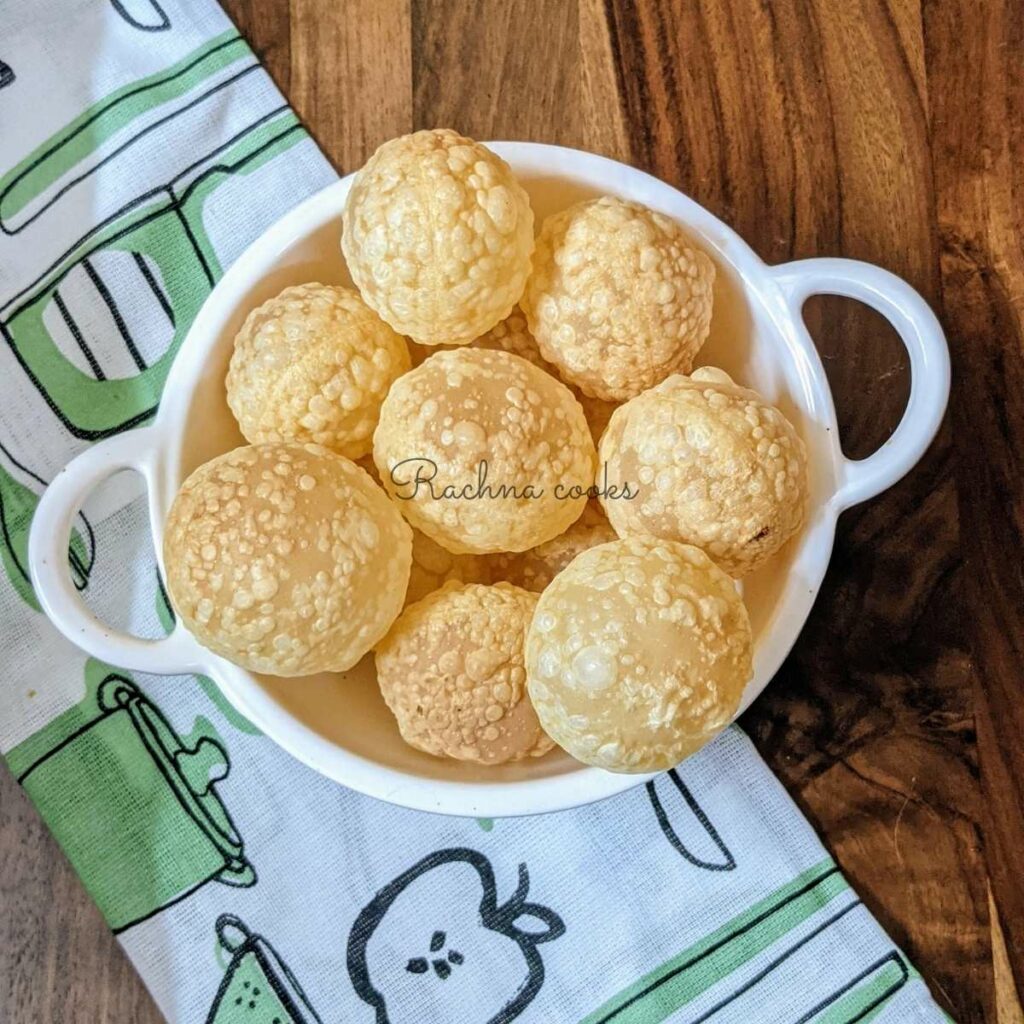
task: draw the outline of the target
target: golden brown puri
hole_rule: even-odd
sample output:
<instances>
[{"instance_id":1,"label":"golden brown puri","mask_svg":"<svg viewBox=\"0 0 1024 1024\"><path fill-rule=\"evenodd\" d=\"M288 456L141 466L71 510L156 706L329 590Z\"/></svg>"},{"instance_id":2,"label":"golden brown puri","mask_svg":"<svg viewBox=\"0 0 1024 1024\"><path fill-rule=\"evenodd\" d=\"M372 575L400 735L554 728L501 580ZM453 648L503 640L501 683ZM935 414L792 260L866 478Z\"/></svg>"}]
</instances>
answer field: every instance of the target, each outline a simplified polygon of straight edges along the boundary
<instances>
[{"instance_id":1,"label":"golden brown puri","mask_svg":"<svg viewBox=\"0 0 1024 1024\"><path fill-rule=\"evenodd\" d=\"M533 246L533 216L527 195L503 160L485 147L450 130L427 130L397 138L382 145L356 175L344 208L342 246L350 273L366 302L397 331L424 345L467 344L506 317L518 300L530 271Z\"/></svg>"},{"instance_id":2,"label":"golden brown puri","mask_svg":"<svg viewBox=\"0 0 1024 1024\"><path fill-rule=\"evenodd\" d=\"M633 537L593 547L578 555L541 594L527 639L526 658L530 695L544 731L576 759L611 771L644 772L668 769L697 750L730 722L752 671L751 634L747 613L731 579L697 548L672 542Z\"/></svg>"},{"instance_id":3,"label":"golden brown puri","mask_svg":"<svg viewBox=\"0 0 1024 1024\"><path fill-rule=\"evenodd\" d=\"M561 380L559 370L542 356L537 342L529 330L525 315L517 305L508 316L492 328L471 342L471 347L508 352L526 359L545 372ZM573 385L567 385L583 408L595 445L597 445L612 413L619 403L607 401L589 396ZM418 366L435 350L414 344L409 346L413 365Z\"/></svg>"},{"instance_id":4,"label":"golden brown puri","mask_svg":"<svg viewBox=\"0 0 1024 1024\"><path fill-rule=\"evenodd\" d=\"M640 491L635 501L603 500L608 517L619 536L654 536L702 547L727 573L739 577L757 568L778 551L803 525L808 492L806 451L800 436L782 413L752 390L736 385L723 370L705 366L688 377L676 375L620 407L612 417L600 443L600 464L607 467L607 482L612 485L629 482Z\"/></svg>"},{"instance_id":5,"label":"golden brown puri","mask_svg":"<svg viewBox=\"0 0 1024 1024\"><path fill-rule=\"evenodd\" d=\"M312 283L289 287L251 312L237 334L226 380L228 403L249 443L293 441L318 443L354 460L369 453L381 403L393 381L411 367L406 341L382 321L352 289Z\"/></svg>"},{"instance_id":6,"label":"golden brown puri","mask_svg":"<svg viewBox=\"0 0 1024 1024\"><path fill-rule=\"evenodd\" d=\"M385 493L354 463L319 446L277 443L237 448L202 465L185 480L172 506L163 538L168 593L174 609L202 645L250 670L286 677L351 668L386 632L401 609L410 572L411 531Z\"/></svg>"},{"instance_id":7,"label":"golden brown puri","mask_svg":"<svg viewBox=\"0 0 1024 1024\"><path fill-rule=\"evenodd\" d=\"M563 384L522 358L507 353L464 347L436 353L395 383L384 402L374 440L374 459L384 484L410 523L447 549L459 553L518 551L533 547L563 532L581 513L594 477L597 454L580 404ZM480 481L486 462L486 481Z\"/></svg>"},{"instance_id":8,"label":"golden brown puri","mask_svg":"<svg viewBox=\"0 0 1024 1024\"><path fill-rule=\"evenodd\" d=\"M715 270L710 258L694 247L676 222L639 204L611 197L581 202L546 219L537 240L533 272L520 303L544 358L556 366L561 377L588 395L610 401L624 401L657 384L672 372L687 372L709 332Z\"/></svg>"},{"instance_id":9,"label":"golden brown puri","mask_svg":"<svg viewBox=\"0 0 1024 1024\"><path fill-rule=\"evenodd\" d=\"M497 764L542 755L554 746L542 730L527 694L523 646L537 596L506 583L491 586L451 582L405 610L376 651L376 668L383 697L396 717L402 737L413 746L434 755L489 764Z\"/></svg>"}]
</instances>

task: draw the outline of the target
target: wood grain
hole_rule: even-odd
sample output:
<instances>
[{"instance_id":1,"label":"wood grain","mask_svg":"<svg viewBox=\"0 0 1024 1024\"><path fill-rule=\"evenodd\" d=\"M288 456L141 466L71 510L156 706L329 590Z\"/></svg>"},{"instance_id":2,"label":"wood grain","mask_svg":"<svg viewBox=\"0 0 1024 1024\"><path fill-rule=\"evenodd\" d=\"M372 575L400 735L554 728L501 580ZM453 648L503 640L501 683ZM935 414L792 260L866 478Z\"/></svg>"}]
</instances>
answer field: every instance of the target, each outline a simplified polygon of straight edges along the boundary
<instances>
[{"instance_id":1,"label":"wood grain","mask_svg":"<svg viewBox=\"0 0 1024 1024\"><path fill-rule=\"evenodd\" d=\"M291 62L289 99L341 174L360 166L382 141L412 129L410 8L407 0L347 0L343 4L321 0L290 0Z\"/></svg>"},{"instance_id":2,"label":"wood grain","mask_svg":"<svg viewBox=\"0 0 1024 1024\"><path fill-rule=\"evenodd\" d=\"M227 0L225 5L339 170L357 167L384 139L416 127L448 125L480 138L523 138L579 146L630 161L683 189L728 221L771 263L813 255L842 255L878 262L911 281L939 311L953 347L955 378L951 415L922 465L886 495L841 517L831 569L806 629L777 679L744 720L760 750L820 832L869 906L921 970L936 997L961 1024L1021 1021L1012 972L1024 983L1024 895L1019 866L1024 840L1024 576L1019 568L1024 539L1024 369L1022 207L1024 188L1024 3L1020 0L653 0L483 0L473 5L441 0ZM0 799L0 1018L13 1024L42 1020L147 1021L156 1017L110 939L97 944L98 919L25 803L5 777ZM836 396L844 449L859 458L882 444L899 418L908 392L907 359L887 324L854 302L817 297L804 308Z\"/></svg>"},{"instance_id":3,"label":"wood grain","mask_svg":"<svg viewBox=\"0 0 1024 1024\"><path fill-rule=\"evenodd\" d=\"M1021 189L1024 184L1024 74L1019 56L1024 46L1024 18L1020 3L965 3L958 8L938 5L926 23L927 60L944 88L933 90L934 168L945 316L957 382L952 401L952 419L958 442L957 476L962 541L966 562L964 601L972 622L976 676L974 703L982 786L988 811L985 836L994 895L1000 912L1007 950L1019 987L1024 987L1024 891L1020 869L1024 838L1024 582L1021 571L1024 530L1024 332L1021 299L1024 289Z\"/></svg>"}]
</instances>

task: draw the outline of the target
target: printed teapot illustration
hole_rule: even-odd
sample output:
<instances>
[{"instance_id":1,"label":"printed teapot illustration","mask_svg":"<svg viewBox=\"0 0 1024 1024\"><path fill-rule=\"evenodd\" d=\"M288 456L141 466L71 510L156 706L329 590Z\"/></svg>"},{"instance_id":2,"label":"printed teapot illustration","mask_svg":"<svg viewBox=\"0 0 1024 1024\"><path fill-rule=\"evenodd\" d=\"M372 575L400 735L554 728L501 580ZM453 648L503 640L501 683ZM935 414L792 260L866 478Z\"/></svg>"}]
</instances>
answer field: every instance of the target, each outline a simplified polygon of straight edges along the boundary
<instances>
[{"instance_id":1,"label":"printed teapot illustration","mask_svg":"<svg viewBox=\"0 0 1024 1024\"><path fill-rule=\"evenodd\" d=\"M357 995L376 1010L376 1024L419 1024L424 1021L464 1021L468 1024L495 1024L512 1021L532 1002L544 983L544 967L538 945L558 938L566 931L562 919L550 908L528 900L529 877L525 863L519 865L517 889L499 906L494 871L485 855L468 848L441 849L423 858L384 887L359 914L349 934L347 954L348 971ZM474 1007L472 1022L465 1015L466 1006Z\"/></svg>"},{"instance_id":2,"label":"printed teapot illustration","mask_svg":"<svg viewBox=\"0 0 1024 1024\"><path fill-rule=\"evenodd\" d=\"M228 774L229 762L223 746L208 734L182 739L155 705L126 677L110 672L96 691L98 714L36 756L26 767L18 767L18 777L114 931L122 931L183 899L211 880L236 887L254 885L257 877L245 857L242 840L213 787ZM37 750L44 738L34 736L30 744Z\"/></svg>"}]
</instances>

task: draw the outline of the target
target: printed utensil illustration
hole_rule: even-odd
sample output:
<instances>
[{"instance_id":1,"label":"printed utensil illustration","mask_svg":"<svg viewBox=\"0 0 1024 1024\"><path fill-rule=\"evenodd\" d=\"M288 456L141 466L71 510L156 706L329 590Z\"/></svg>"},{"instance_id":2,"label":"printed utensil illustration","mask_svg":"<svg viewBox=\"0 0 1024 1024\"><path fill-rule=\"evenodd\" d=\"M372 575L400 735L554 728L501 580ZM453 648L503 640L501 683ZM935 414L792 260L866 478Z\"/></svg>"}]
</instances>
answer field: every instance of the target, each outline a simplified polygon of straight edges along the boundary
<instances>
[{"instance_id":1,"label":"printed utensil illustration","mask_svg":"<svg viewBox=\"0 0 1024 1024\"><path fill-rule=\"evenodd\" d=\"M215 927L221 948L232 957L206 1019L206 1024L322 1024L320 1019L294 975L272 946L261 936L251 931L244 922L234 915L224 914L217 919Z\"/></svg>"},{"instance_id":2,"label":"printed utensil illustration","mask_svg":"<svg viewBox=\"0 0 1024 1024\"><path fill-rule=\"evenodd\" d=\"M156 0L109 0L119 15L132 27L145 32L162 32L171 28L171 23L166 13Z\"/></svg>"},{"instance_id":3,"label":"printed utensil illustration","mask_svg":"<svg viewBox=\"0 0 1024 1024\"><path fill-rule=\"evenodd\" d=\"M200 735L190 747L149 699L125 677L111 673L97 690L98 715L21 771L19 778L115 933L124 930L215 880L229 886L244 887L254 884L257 876L245 857L242 840L214 788L230 771L226 750L212 736Z\"/></svg>"}]
</instances>

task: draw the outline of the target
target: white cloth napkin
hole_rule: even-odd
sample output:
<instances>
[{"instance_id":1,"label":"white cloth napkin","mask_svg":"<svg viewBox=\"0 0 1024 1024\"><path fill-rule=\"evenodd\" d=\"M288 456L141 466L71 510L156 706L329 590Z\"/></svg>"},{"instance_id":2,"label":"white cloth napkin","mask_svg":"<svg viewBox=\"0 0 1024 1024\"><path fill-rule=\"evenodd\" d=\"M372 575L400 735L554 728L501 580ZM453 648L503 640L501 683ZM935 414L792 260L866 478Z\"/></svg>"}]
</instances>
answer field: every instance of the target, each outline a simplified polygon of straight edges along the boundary
<instances>
[{"instance_id":1,"label":"white cloth napkin","mask_svg":"<svg viewBox=\"0 0 1024 1024\"><path fill-rule=\"evenodd\" d=\"M944 1020L910 963L880 929L745 737L735 728L674 772L600 805L542 817L500 820L448 819L399 809L351 793L293 761L227 705L209 679L133 676L88 659L54 631L39 611L26 575L26 535L38 492L67 459L92 440L147 421L190 320L224 268L284 210L335 176L233 26L209 0L6 0L0 23L0 596L5 664L0 685L0 751L43 814L170 1022L481 1024L513 1021L602 1024L911 1021ZM149 636L169 627L136 485L122 481L93 497L78 522L68 562L77 583L101 616Z\"/></svg>"}]
</instances>

